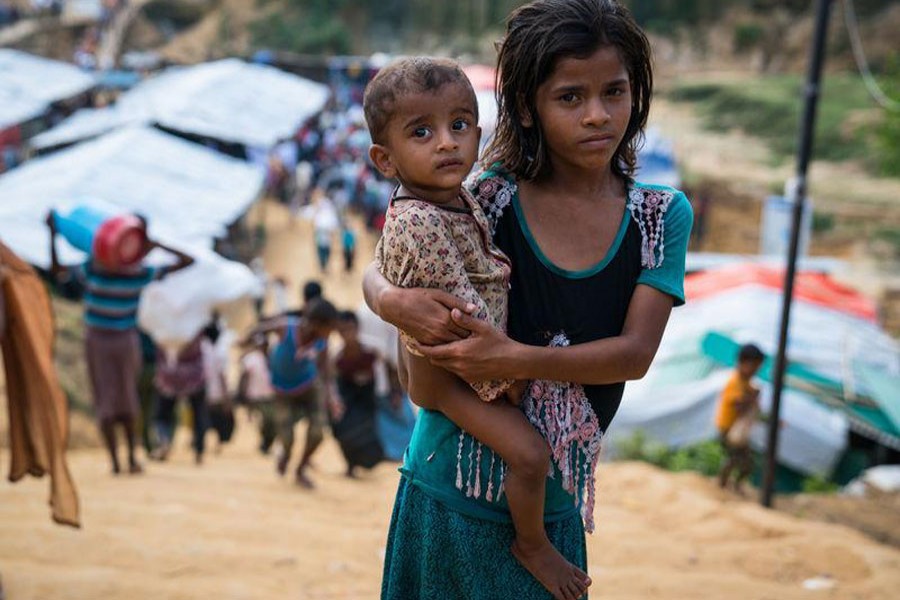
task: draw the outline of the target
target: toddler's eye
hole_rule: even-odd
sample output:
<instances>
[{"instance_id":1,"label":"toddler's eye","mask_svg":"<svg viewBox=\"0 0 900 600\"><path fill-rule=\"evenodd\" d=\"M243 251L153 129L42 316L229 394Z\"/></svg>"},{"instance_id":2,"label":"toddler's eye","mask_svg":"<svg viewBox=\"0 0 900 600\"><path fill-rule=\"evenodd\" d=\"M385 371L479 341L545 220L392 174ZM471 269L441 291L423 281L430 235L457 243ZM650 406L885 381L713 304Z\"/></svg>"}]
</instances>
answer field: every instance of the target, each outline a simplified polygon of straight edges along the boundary
<instances>
[{"instance_id":1,"label":"toddler's eye","mask_svg":"<svg viewBox=\"0 0 900 600\"><path fill-rule=\"evenodd\" d=\"M468 129L469 125L468 121L463 119L459 119L454 121L451 128L455 131L464 131Z\"/></svg>"},{"instance_id":2,"label":"toddler's eye","mask_svg":"<svg viewBox=\"0 0 900 600\"><path fill-rule=\"evenodd\" d=\"M413 136L417 138L423 138L427 137L430 133L430 129L427 127L421 126L423 127L418 127L413 130Z\"/></svg>"}]
</instances>

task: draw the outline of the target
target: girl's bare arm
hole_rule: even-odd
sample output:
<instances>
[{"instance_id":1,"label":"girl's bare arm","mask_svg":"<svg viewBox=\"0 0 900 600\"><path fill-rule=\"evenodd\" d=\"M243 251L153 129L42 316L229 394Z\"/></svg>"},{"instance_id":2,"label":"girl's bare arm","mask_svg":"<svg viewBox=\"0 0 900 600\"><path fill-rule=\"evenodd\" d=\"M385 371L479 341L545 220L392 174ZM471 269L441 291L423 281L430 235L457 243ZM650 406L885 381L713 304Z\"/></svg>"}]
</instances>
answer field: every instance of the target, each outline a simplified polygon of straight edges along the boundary
<instances>
[{"instance_id":1,"label":"girl's bare arm","mask_svg":"<svg viewBox=\"0 0 900 600\"><path fill-rule=\"evenodd\" d=\"M513 341L500 331L459 311L453 311L452 318L459 326L470 330L468 338L436 346L421 345L417 348L435 364L451 371L468 381L478 381L489 378L542 379L590 384L606 384L638 379L644 376L656 353L673 305L672 297L648 286L639 285L632 296L622 333L618 336L565 347L548 347L532 346Z\"/></svg>"},{"instance_id":2,"label":"girl's bare arm","mask_svg":"<svg viewBox=\"0 0 900 600\"><path fill-rule=\"evenodd\" d=\"M369 307L384 320L396 326L409 334L421 343L429 345L456 341L468 335L468 331L456 324L450 317L451 310L456 309L469 313L475 310L474 306L442 290L421 288L402 288L392 285L378 270L373 262L366 267L363 282L364 297Z\"/></svg>"}]
</instances>

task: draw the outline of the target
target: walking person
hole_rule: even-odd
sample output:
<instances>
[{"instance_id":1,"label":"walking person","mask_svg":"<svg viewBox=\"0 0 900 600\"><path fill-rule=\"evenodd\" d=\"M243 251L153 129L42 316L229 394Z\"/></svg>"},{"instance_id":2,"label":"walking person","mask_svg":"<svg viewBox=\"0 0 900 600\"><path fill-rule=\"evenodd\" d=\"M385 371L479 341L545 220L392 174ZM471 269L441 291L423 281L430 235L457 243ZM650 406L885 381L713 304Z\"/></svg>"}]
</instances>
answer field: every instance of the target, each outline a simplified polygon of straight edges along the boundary
<instances>
[{"instance_id":1,"label":"walking person","mask_svg":"<svg viewBox=\"0 0 900 600\"><path fill-rule=\"evenodd\" d=\"M257 333L245 340L242 345L246 350L240 360L240 376L237 395L238 399L246 403L248 410L254 417L259 419L259 428L260 440L259 449L262 454L268 454L276 438L277 430L277 424L275 418L275 393L271 383L271 376L268 363L268 340L265 334Z\"/></svg>"},{"instance_id":2,"label":"walking person","mask_svg":"<svg viewBox=\"0 0 900 600\"><path fill-rule=\"evenodd\" d=\"M185 398L191 407L193 436L192 441L195 464L202 464L205 451L205 435L209 425L209 412L206 397L207 386L202 347L204 336L202 331L189 343L178 351L176 356L170 357L161 348L157 348L157 358L154 385L156 392L156 411L155 422L158 445L152 457L158 460L166 460L170 452L178 422L176 409L180 398Z\"/></svg>"},{"instance_id":3,"label":"walking person","mask_svg":"<svg viewBox=\"0 0 900 600\"><path fill-rule=\"evenodd\" d=\"M116 267L105 264L93 256L77 267L65 267L59 263L55 241L57 231L55 215L51 212L46 220L50 233L51 272L58 283L75 278L83 280L85 287L84 299L85 351L93 396L95 414L110 458L113 475L121 472L117 450L116 431L118 427L124 431L127 447L129 473L136 474L143 471L135 453L140 404L137 387L142 362L140 341L137 326L137 310L142 290L150 283L191 265L194 259L183 252L148 239L145 243L144 256L154 248L161 248L176 257L176 264L166 267L153 267L142 264L130 267Z\"/></svg>"},{"instance_id":4,"label":"walking person","mask_svg":"<svg viewBox=\"0 0 900 600\"><path fill-rule=\"evenodd\" d=\"M332 420L332 431L340 446L347 464L346 475L351 478L355 477L357 468L371 469L385 457L376 428L375 366L379 358L377 353L361 344L359 337L359 322L353 311L340 311L337 328L344 345L336 356L334 369L338 393L343 407L341 418Z\"/></svg>"},{"instance_id":5,"label":"walking person","mask_svg":"<svg viewBox=\"0 0 900 600\"><path fill-rule=\"evenodd\" d=\"M319 297L308 303L299 317L289 316L273 319L258 326L251 334L275 334L279 341L271 351L269 364L276 397L275 405L278 439L281 443L281 452L276 463L277 472L284 476L290 463L294 442L294 430L297 423L304 419L308 420L309 426L303 451L295 472L295 483L310 490L314 485L308 474L311 459L323 441L328 420L327 409L336 417L340 414L340 405L331 376L326 351L326 341L336 325L337 311L331 303Z\"/></svg>"}]
</instances>

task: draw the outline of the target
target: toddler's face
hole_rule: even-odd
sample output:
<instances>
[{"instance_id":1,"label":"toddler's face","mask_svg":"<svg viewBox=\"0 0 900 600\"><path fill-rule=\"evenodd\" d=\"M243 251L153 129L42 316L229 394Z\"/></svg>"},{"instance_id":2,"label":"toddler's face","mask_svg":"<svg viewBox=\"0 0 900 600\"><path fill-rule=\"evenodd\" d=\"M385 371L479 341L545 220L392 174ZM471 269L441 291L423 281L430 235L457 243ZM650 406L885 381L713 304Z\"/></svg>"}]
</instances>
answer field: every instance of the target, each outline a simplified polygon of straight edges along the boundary
<instances>
[{"instance_id":1,"label":"toddler's face","mask_svg":"<svg viewBox=\"0 0 900 600\"><path fill-rule=\"evenodd\" d=\"M408 190L426 200L451 194L455 196L477 158L481 130L477 126L475 99L467 87L458 83L449 83L434 91L406 95L398 100L394 116L388 126L386 133L384 174L399 179Z\"/></svg>"}]
</instances>

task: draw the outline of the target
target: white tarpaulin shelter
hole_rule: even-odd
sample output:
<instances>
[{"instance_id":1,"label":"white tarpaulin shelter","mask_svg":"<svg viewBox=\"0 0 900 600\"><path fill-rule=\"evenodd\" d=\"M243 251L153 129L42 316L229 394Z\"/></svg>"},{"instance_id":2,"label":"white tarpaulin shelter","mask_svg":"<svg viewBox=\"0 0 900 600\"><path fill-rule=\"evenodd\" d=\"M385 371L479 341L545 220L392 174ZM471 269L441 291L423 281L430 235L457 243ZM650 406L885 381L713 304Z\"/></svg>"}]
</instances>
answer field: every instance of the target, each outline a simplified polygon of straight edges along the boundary
<instances>
[{"instance_id":1,"label":"white tarpaulin shelter","mask_svg":"<svg viewBox=\"0 0 900 600\"><path fill-rule=\"evenodd\" d=\"M184 244L211 248L214 238L224 237L227 226L239 219L259 196L263 174L253 165L149 127L128 127L53 154L35 159L0 177L0 238L28 262L43 267L49 266L48 235L44 220L49 208L58 208L84 200L97 201L111 205L124 212L139 212L148 218L151 236ZM59 239L62 262L71 263L82 260L84 256Z\"/></svg>"},{"instance_id":2,"label":"white tarpaulin shelter","mask_svg":"<svg viewBox=\"0 0 900 600\"><path fill-rule=\"evenodd\" d=\"M16 50L0 49L0 130L38 117L46 111L52 103L71 98L88 90L96 84L94 78L73 65L40 57Z\"/></svg>"},{"instance_id":3,"label":"white tarpaulin shelter","mask_svg":"<svg viewBox=\"0 0 900 600\"><path fill-rule=\"evenodd\" d=\"M193 66L173 67L141 83L120 97L116 104L100 109L88 109L79 111L55 128L36 136L30 141L34 148L45 148L77 142L129 124L156 124L175 131L201 136L260 150L267 150L279 141L291 137L303 122L320 111L328 99L329 91L327 86L267 66L247 63L238 59L226 59Z\"/></svg>"},{"instance_id":4,"label":"white tarpaulin shelter","mask_svg":"<svg viewBox=\"0 0 900 600\"><path fill-rule=\"evenodd\" d=\"M616 441L630 436L637 430L672 448L716 438L714 416L720 393L731 371L709 357L702 346L709 332L718 332L740 343L757 343L769 357L775 354L781 305L779 269L743 264L692 276L685 282L689 302L673 312L653 365L644 380L628 383L621 408L609 432L614 454ZM874 323L874 309L822 275L803 274L798 282L793 309L788 353L791 362L842 381L845 388L856 379L854 371L861 365L896 375L900 370L900 346ZM782 427L778 461L805 474L830 475L846 446L849 431L855 424L844 412L828 407L812 394L787 388L782 400ZM752 443L758 449L765 447L764 430L760 425L754 433ZM769 385L761 381L763 412L767 410L771 394Z\"/></svg>"}]
</instances>

